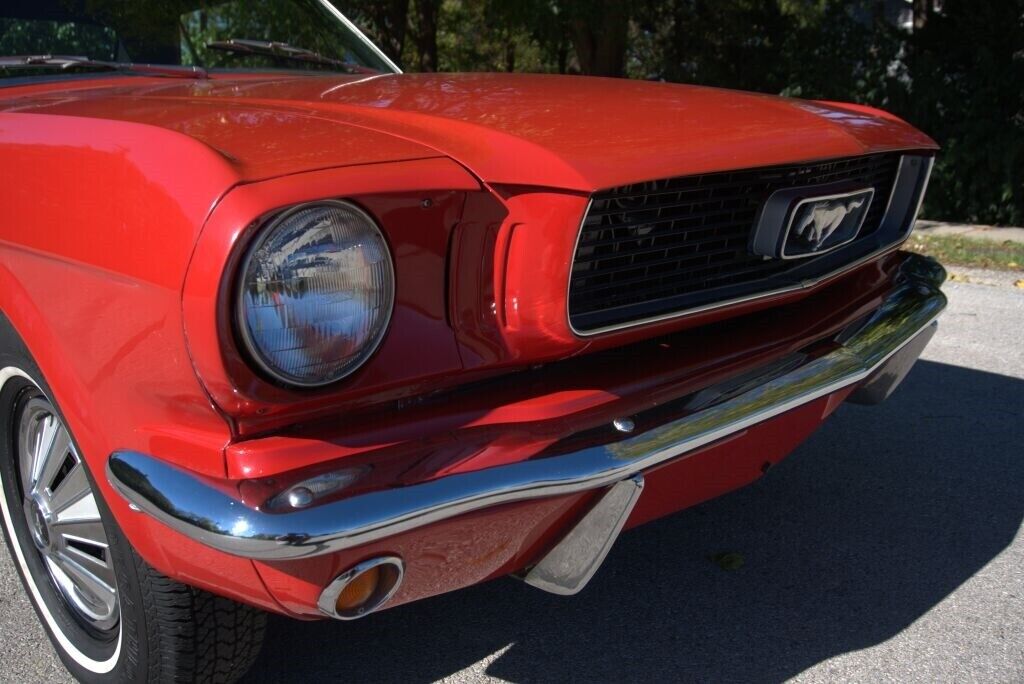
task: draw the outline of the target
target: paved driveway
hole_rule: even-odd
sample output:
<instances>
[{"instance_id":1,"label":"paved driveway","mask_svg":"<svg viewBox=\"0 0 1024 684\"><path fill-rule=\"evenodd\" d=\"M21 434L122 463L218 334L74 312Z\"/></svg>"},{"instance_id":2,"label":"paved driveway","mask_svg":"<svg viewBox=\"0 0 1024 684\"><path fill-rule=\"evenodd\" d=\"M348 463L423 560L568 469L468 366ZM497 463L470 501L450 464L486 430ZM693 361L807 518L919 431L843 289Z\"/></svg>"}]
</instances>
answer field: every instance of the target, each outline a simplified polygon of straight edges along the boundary
<instances>
[{"instance_id":1,"label":"paved driveway","mask_svg":"<svg viewBox=\"0 0 1024 684\"><path fill-rule=\"evenodd\" d=\"M949 283L951 305L930 348L899 392L883 407L844 406L823 430L754 486L629 533L619 540L603 570L580 596L566 599L547 595L510 579L390 611L353 624L272 621L266 652L249 679L253 682L374 681L414 682L506 680L514 682L673 680L696 681L886 681L1024 681L1024 378L1024 291L1006 285L1004 276L970 272L973 281L1002 284ZM22 594L4 553L0 573L0 679L7 681L59 681L66 678ZM725 551L741 554L746 563L739 570L725 571L707 557Z\"/></svg>"}]
</instances>

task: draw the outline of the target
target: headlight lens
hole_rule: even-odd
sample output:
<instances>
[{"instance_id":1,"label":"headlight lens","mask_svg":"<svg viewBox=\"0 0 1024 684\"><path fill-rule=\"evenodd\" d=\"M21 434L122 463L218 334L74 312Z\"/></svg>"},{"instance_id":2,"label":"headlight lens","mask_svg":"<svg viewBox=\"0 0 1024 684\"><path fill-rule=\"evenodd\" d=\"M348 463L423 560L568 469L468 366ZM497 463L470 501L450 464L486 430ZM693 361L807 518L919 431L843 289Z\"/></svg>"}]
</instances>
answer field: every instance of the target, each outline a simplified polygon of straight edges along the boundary
<instances>
[{"instance_id":1,"label":"headlight lens","mask_svg":"<svg viewBox=\"0 0 1024 684\"><path fill-rule=\"evenodd\" d=\"M356 206L339 200L303 205L287 211L266 227L249 252L242 267L241 288L238 314L241 336L258 365L281 382L306 387L321 386L339 380L361 366L377 347L387 330L394 299L394 271L387 244L372 219Z\"/></svg>"}]
</instances>

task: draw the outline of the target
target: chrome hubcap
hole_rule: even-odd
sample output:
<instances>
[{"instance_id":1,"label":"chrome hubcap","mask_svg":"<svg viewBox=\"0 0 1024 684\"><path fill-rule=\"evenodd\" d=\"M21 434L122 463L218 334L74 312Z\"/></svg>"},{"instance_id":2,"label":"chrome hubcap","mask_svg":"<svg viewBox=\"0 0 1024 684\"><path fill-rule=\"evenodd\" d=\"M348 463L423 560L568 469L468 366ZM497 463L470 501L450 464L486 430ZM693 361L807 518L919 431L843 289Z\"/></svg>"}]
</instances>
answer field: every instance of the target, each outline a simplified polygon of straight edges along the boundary
<instances>
[{"instance_id":1,"label":"chrome hubcap","mask_svg":"<svg viewBox=\"0 0 1024 684\"><path fill-rule=\"evenodd\" d=\"M21 416L18 437L18 455L26 522L35 546L46 566L53 584L74 612L87 624L100 631L109 631L117 625L120 613L116 582L107 536L103 527L95 496L85 472L85 466L72 443L68 432L47 401L37 397L27 402Z\"/></svg>"},{"instance_id":2,"label":"chrome hubcap","mask_svg":"<svg viewBox=\"0 0 1024 684\"><path fill-rule=\"evenodd\" d=\"M26 515L31 533L38 550L41 552L48 551L50 547L51 541L49 530L49 523L41 501L40 503L29 498L26 502Z\"/></svg>"}]
</instances>

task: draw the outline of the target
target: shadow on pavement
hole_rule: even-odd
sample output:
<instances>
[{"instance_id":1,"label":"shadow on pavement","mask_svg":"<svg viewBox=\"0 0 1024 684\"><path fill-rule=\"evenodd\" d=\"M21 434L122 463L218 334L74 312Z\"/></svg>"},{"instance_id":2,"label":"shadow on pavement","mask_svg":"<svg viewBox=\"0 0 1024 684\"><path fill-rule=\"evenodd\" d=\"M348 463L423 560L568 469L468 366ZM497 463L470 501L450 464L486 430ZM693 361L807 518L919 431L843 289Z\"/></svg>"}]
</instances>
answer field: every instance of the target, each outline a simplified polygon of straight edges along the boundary
<instances>
[{"instance_id":1,"label":"shadow on pavement","mask_svg":"<svg viewBox=\"0 0 1024 684\"><path fill-rule=\"evenodd\" d=\"M985 565L1012 541L1024 516L1024 380L922 361L892 399L880 407L844 406L822 430L758 484L623 535L592 584L574 599L547 595L513 580L503 580L382 613L357 623L304 623L272 618L266 649L248 681L430 681L446 677L500 650L486 672L512 682L587 680L609 681L663 678L694 680L783 680L831 656L880 643L904 629ZM742 569L726 572L707 558L722 551L740 552L746 561Z\"/></svg>"}]
</instances>

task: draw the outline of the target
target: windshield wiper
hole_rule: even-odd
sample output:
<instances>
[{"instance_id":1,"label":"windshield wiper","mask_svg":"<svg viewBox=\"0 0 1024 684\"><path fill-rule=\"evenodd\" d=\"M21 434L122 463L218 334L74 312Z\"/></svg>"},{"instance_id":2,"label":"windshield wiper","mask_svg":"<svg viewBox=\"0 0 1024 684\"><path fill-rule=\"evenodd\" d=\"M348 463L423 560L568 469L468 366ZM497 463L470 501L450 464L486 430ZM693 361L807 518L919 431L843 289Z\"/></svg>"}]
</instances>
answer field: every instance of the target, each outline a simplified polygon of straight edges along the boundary
<instances>
[{"instance_id":1,"label":"windshield wiper","mask_svg":"<svg viewBox=\"0 0 1024 684\"><path fill-rule=\"evenodd\" d=\"M0 56L0 69L13 69L54 67L64 70L80 67L95 68L156 76L204 79L208 77L206 71L200 67L190 66L141 64L95 60L82 56L44 54L46 55Z\"/></svg>"},{"instance_id":2,"label":"windshield wiper","mask_svg":"<svg viewBox=\"0 0 1024 684\"><path fill-rule=\"evenodd\" d=\"M339 67L354 73L377 73L376 71L353 63L329 57L305 48L297 47L283 42L243 39L231 39L222 41L214 41L206 44L206 48L240 53L264 55L290 60L323 65Z\"/></svg>"}]
</instances>

